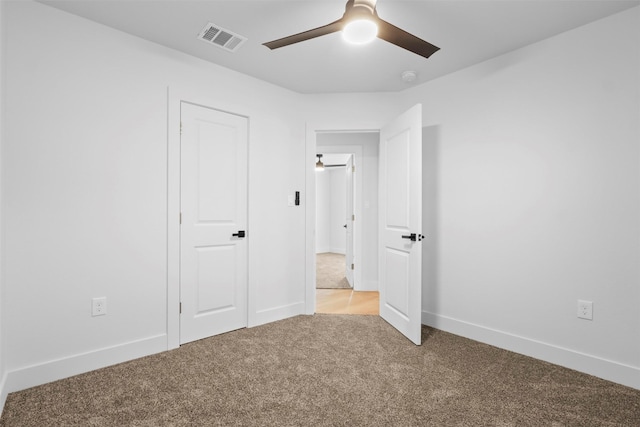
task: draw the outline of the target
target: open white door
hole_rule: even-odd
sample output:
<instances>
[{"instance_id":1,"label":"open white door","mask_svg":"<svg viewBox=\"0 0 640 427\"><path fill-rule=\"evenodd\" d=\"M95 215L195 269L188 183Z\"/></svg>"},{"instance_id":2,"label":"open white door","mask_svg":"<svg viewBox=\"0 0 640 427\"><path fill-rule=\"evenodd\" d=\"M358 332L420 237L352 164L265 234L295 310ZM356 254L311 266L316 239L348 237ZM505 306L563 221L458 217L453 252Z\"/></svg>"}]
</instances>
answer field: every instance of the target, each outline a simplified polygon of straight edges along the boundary
<instances>
[{"instance_id":1,"label":"open white door","mask_svg":"<svg viewBox=\"0 0 640 427\"><path fill-rule=\"evenodd\" d=\"M380 316L417 345L421 344L421 274L422 180L422 108L419 103L380 130L380 189L379 274Z\"/></svg>"},{"instance_id":2,"label":"open white door","mask_svg":"<svg viewBox=\"0 0 640 427\"><path fill-rule=\"evenodd\" d=\"M346 269L345 273L347 281L352 288L354 287L354 220L354 157L352 154L346 164L346 218L345 222L346 226L346 250L345 265Z\"/></svg>"},{"instance_id":3,"label":"open white door","mask_svg":"<svg viewBox=\"0 0 640 427\"><path fill-rule=\"evenodd\" d=\"M247 118L183 102L181 106L181 176L180 295L181 301L180 344L241 328L247 326L247 243L245 237L247 221L247 176L248 122Z\"/></svg>"}]
</instances>

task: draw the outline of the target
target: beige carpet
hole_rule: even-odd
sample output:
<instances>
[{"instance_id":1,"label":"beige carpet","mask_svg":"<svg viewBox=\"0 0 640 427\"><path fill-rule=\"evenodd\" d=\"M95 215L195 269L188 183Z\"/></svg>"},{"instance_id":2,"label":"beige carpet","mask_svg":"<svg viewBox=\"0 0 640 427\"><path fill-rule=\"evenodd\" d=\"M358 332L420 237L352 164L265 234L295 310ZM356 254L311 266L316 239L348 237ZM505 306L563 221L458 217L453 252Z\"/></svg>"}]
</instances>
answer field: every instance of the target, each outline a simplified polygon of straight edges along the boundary
<instances>
[{"instance_id":1,"label":"beige carpet","mask_svg":"<svg viewBox=\"0 0 640 427\"><path fill-rule=\"evenodd\" d=\"M444 426L638 426L640 418L640 391L429 328L423 327L423 346L415 346L377 316L337 315L317 315L297 317L249 329L241 330L188 344L178 349L8 395L0 426L38 427L49 426Z\"/></svg>"},{"instance_id":2,"label":"beige carpet","mask_svg":"<svg viewBox=\"0 0 640 427\"><path fill-rule=\"evenodd\" d=\"M336 289L351 288L345 276L345 255L334 253L320 253L316 255L316 289Z\"/></svg>"}]
</instances>

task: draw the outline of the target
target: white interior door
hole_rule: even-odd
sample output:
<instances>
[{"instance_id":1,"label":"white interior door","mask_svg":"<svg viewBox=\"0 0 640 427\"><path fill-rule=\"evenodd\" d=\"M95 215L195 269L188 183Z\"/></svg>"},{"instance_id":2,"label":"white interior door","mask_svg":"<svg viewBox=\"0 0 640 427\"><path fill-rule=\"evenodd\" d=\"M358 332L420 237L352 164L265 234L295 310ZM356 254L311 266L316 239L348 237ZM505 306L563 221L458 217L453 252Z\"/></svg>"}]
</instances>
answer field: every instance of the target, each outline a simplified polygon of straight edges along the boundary
<instances>
[{"instance_id":1,"label":"white interior door","mask_svg":"<svg viewBox=\"0 0 640 427\"><path fill-rule=\"evenodd\" d=\"M353 155L350 155L346 165L346 246L345 255L346 265L346 269L345 273L347 281L352 288L354 287L354 269L355 267L354 242L354 164Z\"/></svg>"},{"instance_id":2,"label":"white interior door","mask_svg":"<svg viewBox=\"0 0 640 427\"><path fill-rule=\"evenodd\" d=\"M380 228L379 269L380 314L383 318L417 345L421 344L421 274L422 180L422 109L419 103L380 130Z\"/></svg>"},{"instance_id":3,"label":"white interior door","mask_svg":"<svg viewBox=\"0 0 640 427\"><path fill-rule=\"evenodd\" d=\"M247 175L248 123L247 118L183 102L181 106L181 179L180 292L181 306L180 329L180 344L185 343L247 326L247 240L242 234L246 232L247 218Z\"/></svg>"}]
</instances>

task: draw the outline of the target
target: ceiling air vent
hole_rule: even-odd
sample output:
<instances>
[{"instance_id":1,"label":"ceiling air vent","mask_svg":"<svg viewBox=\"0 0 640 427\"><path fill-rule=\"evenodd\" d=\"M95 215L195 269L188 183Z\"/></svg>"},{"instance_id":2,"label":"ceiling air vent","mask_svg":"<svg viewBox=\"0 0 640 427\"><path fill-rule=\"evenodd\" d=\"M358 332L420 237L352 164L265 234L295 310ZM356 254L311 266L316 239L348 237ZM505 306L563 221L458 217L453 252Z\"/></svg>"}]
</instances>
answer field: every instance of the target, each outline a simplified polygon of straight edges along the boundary
<instances>
[{"instance_id":1,"label":"ceiling air vent","mask_svg":"<svg viewBox=\"0 0 640 427\"><path fill-rule=\"evenodd\" d=\"M199 39L206 42L214 45L231 52L235 52L247 39L247 38L231 32L221 27L211 23L208 23L202 30L198 36Z\"/></svg>"}]
</instances>

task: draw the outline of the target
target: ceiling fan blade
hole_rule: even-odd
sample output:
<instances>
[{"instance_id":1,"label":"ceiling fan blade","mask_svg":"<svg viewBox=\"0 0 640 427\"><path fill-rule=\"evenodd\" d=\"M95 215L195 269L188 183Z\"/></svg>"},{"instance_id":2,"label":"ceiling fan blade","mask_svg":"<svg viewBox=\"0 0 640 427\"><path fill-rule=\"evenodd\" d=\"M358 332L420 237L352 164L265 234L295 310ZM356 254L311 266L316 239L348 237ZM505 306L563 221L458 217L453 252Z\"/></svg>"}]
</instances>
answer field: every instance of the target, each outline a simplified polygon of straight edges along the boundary
<instances>
[{"instance_id":1,"label":"ceiling fan blade","mask_svg":"<svg viewBox=\"0 0 640 427\"><path fill-rule=\"evenodd\" d=\"M343 23L343 19L341 19L324 26L293 35L269 42L263 43L263 45L271 49L275 49L293 44L315 38L336 32L341 31L344 25Z\"/></svg>"},{"instance_id":2,"label":"ceiling fan blade","mask_svg":"<svg viewBox=\"0 0 640 427\"><path fill-rule=\"evenodd\" d=\"M433 45L379 18L378 19L378 35L377 37L388 42L417 54L426 58L428 58L440 48Z\"/></svg>"}]
</instances>

